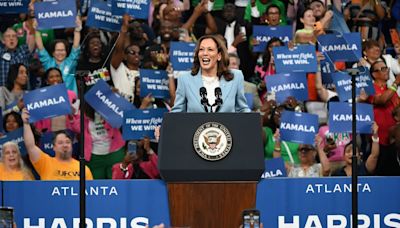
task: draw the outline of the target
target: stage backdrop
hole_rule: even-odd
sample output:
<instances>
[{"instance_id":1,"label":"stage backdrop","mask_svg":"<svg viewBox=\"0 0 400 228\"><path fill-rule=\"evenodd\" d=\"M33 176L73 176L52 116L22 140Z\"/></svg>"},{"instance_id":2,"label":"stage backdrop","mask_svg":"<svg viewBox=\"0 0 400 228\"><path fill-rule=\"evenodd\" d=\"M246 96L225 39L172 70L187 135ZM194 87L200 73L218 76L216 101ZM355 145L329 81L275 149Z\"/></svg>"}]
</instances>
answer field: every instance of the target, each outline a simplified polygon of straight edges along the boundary
<instances>
[{"instance_id":1,"label":"stage backdrop","mask_svg":"<svg viewBox=\"0 0 400 228\"><path fill-rule=\"evenodd\" d=\"M289 178L274 178L264 179L258 184L256 206L261 212L261 220L265 227L290 228L304 227L337 228L346 228L351 226L351 178L330 178L305 178L301 179ZM162 222L166 224L170 224L166 188L164 182L156 180L146 180L124 181L109 180L105 181L87 181L87 205L88 227L135 228L143 227L147 224L154 225ZM79 218L79 181L32 181L28 182L2 182L4 193L4 205L14 207L18 227L33 227L37 228L58 227L78 228ZM400 187L400 177L361 177L358 184L359 194L359 228L370 227L378 228L385 227L400 227L400 199L398 195Z\"/></svg>"}]
</instances>

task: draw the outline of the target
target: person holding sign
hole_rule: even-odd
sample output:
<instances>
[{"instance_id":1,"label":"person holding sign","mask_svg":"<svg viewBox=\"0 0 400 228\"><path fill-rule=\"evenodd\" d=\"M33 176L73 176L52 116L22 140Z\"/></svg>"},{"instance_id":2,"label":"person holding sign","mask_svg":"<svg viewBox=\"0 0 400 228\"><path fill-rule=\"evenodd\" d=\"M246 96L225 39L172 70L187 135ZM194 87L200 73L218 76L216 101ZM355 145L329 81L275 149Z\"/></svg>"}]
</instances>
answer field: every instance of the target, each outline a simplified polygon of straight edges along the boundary
<instances>
[{"instance_id":1,"label":"person holding sign","mask_svg":"<svg viewBox=\"0 0 400 228\"><path fill-rule=\"evenodd\" d=\"M69 55L67 55L68 47L68 42L65 40L55 40L51 48L51 56L44 47L42 37L39 31L36 31L35 36L36 45L38 49L39 58L43 66L46 70L52 67L57 67L61 70L64 82L65 82L67 89L74 91L76 93L78 93L75 77L76 68L80 53L80 43L82 26L82 22L78 16L76 22L76 26L74 32L73 44L72 49ZM35 29L37 26L37 21L34 24Z\"/></svg>"},{"instance_id":2,"label":"person holding sign","mask_svg":"<svg viewBox=\"0 0 400 228\"><path fill-rule=\"evenodd\" d=\"M378 159L380 155L380 151L379 144L380 139L378 136L378 131L379 127L375 121L372 126L372 130L373 134L371 138L372 140L371 153L365 162L360 160L358 161L357 168L357 172L359 176L365 176L374 174L377 167ZM332 173L332 176L352 176L352 158L353 152L352 145L352 141L345 145L343 157L346 165ZM360 152L357 146L357 159L361 158L360 157Z\"/></svg>"},{"instance_id":3,"label":"person holding sign","mask_svg":"<svg viewBox=\"0 0 400 228\"><path fill-rule=\"evenodd\" d=\"M72 138L64 131L55 132L53 143L53 149L55 153L55 157L51 157L44 152L36 145L32 129L29 123L29 114L25 107L22 111L22 118L24 125L24 142L29 155L29 157L35 169L40 176L41 180L79 180L79 162L72 158ZM91 171L85 166L86 179L91 180L93 179Z\"/></svg>"},{"instance_id":4,"label":"person holding sign","mask_svg":"<svg viewBox=\"0 0 400 228\"><path fill-rule=\"evenodd\" d=\"M11 141L4 143L2 149L2 155L0 161L0 181L10 181L31 180L35 180L30 170L26 166L23 161L21 155L19 148L17 144Z\"/></svg>"},{"instance_id":5,"label":"person holding sign","mask_svg":"<svg viewBox=\"0 0 400 228\"><path fill-rule=\"evenodd\" d=\"M374 105L374 114L375 120L379 127L378 136L379 134L380 144L385 146L389 145L389 130L391 126L395 125L395 121L392 115L392 112L395 107L400 104L400 98L397 93L398 86L400 85L400 74L397 75L395 80L391 86L387 86L387 81L389 78L389 69L384 61L376 61L371 65L370 72L374 80L374 86L376 94L368 97L368 102Z\"/></svg>"},{"instance_id":6,"label":"person holding sign","mask_svg":"<svg viewBox=\"0 0 400 228\"><path fill-rule=\"evenodd\" d=\"M35 127L41 132L48 132L68 129L76 133L80 133L80 121L79 123L80 116L78 111L77 100L77 95L71 90L67 90L68 94L69 101L71 105L72 109L72 113L68 115L59 116L48 119L44 119L39 121L35 123ZM55 85L63 83L61 71L57 67L52 67L47 70L44 78L45 82L48 86Z\"/></svg>"},{"instance_id":7,"label":"person holding sign","mask_svg":"<svg viewBox=\"0 0 400 228\"><path fill-rule=\"evenodd\" d=\"M243 75L241 71L228 69L229 60L226 47L218 36L214 35L205 35L199 39L195 51L193 67L191 73L187 72L178 78L178 84L175 101L172 112L251 112L247 105L246 98L244 94Z\"/></svg>"}]
</instances>

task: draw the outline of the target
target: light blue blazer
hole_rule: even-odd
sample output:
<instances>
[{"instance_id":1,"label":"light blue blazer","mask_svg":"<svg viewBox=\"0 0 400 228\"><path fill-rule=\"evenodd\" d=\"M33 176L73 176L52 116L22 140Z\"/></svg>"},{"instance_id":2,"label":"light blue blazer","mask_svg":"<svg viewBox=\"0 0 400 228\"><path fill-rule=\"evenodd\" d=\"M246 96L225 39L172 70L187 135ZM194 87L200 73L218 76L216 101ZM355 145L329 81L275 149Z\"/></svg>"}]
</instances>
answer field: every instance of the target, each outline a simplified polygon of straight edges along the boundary
<instances>
[{"instance_id":1,"label":"light blue blazer","mask_svg":"<svg viewBox=\"0 0 400 228\"><path fill-rule=\"evenodd\" d=\"M204 86L202 81L201 70L199 72L196 76L192 76L190 72L186 72L178 77L178 84L176 92L176 96L172 112L205 112L203 105L201 103L200 88ZM235 75L231 81L226 81L222 75L220 81L220 86L222 93L223 104L218 112L248 112L252 111L248 107L244 93L244 77L242 71L234 69L230 71Z\"/></svg>"}]
</instances>

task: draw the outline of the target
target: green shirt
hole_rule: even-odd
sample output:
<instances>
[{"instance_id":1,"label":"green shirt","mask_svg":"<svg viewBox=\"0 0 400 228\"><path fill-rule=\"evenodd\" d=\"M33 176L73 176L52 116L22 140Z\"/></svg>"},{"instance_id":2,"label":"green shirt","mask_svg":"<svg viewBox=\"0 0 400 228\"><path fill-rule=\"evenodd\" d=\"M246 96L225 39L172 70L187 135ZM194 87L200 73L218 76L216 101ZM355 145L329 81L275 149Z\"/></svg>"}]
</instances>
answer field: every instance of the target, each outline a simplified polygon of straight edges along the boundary
<instances>
[{"instance_id":1,"label":"green shirt","mask_svg":"<svg viewBox=\"0 0 400 228\"><path fill-rule=\"evenodd\" d=\"M280 13L281 25L285 25L286 23L286 13L285 6L281 1L277 0L270 0L267 4L263 4L260 0L256 0L255 3L256 6L260 14L260 15L264 14L269 5L273 4L278 6ZM245 21L251 22L251 4L250 0L247 6L246 5L245 13L244 17Z\"/></svg>"},{"instance_id":2,"label":"green shirt","mask_svg":"<svg viewBox=\"0 0 400 228\"><path fill-rule=\"evenodd\" d=\"M21 45L26 44L26 32L23 27L23 22L21 22L13 25L13 29L16 31L18 39L18 45ZM49 45L54 39L54 31L52 30L40 30L44 46L45 45Z\"/></svg>"},{"instance_id":3,"label":"green shirt","mask_svg":"<svg viewBox=\"0 0 400 228\"><path fill-rule=\"evenodd\" d=\"M287 162L291 163L291 160L289 154L289 152L292 158L293 158L294 164L299 164L300 162L298 155L298 150L299 144L285 141L281 141L281 156L285 162ZM266 137L266 143L264 147L264 155L265 159L272 159L273 157L273 153L275 145L275 143L273 137L272 129L268 127L263 127ZM286 150L285 142L290 151Z\"/></svg>"},{"instance_id":4,"label":"green shirt","mask_svg":"<svg viewBox=\"0 0 400 228\"><path fill-rule=\"evenodd\" d=\"M213 11L218 10L222 10L225 3L225 1L223 0L215 0L214 3L213 7ZM196 7L199 3L201 1L197 0L192 0L191 3L193 7Z\"/></svg>"}]
</instances>

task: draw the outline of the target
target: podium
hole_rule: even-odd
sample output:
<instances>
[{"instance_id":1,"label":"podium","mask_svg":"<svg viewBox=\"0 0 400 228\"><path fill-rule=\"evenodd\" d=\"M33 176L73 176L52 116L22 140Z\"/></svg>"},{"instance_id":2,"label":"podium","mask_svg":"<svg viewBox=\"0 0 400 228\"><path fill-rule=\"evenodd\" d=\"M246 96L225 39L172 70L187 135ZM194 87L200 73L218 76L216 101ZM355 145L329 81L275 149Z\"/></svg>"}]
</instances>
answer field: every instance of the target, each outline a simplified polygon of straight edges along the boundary
<instances>
[{"instance_id":1,"label":"podium","mask_svg":"<svg viewBox=\"0 0 400 228\"><path fill-rule=\"evenodd\" d=\"M264 156L261 136L262 132L259 113L165 113L161 129L161 137L159 143L159 168L162 177L167 184L171 222L171 226L198 228L236 228L242 223L241 214L242 210L255 207L256 185L264 170Z\"/></svg>"}]
</instances>

